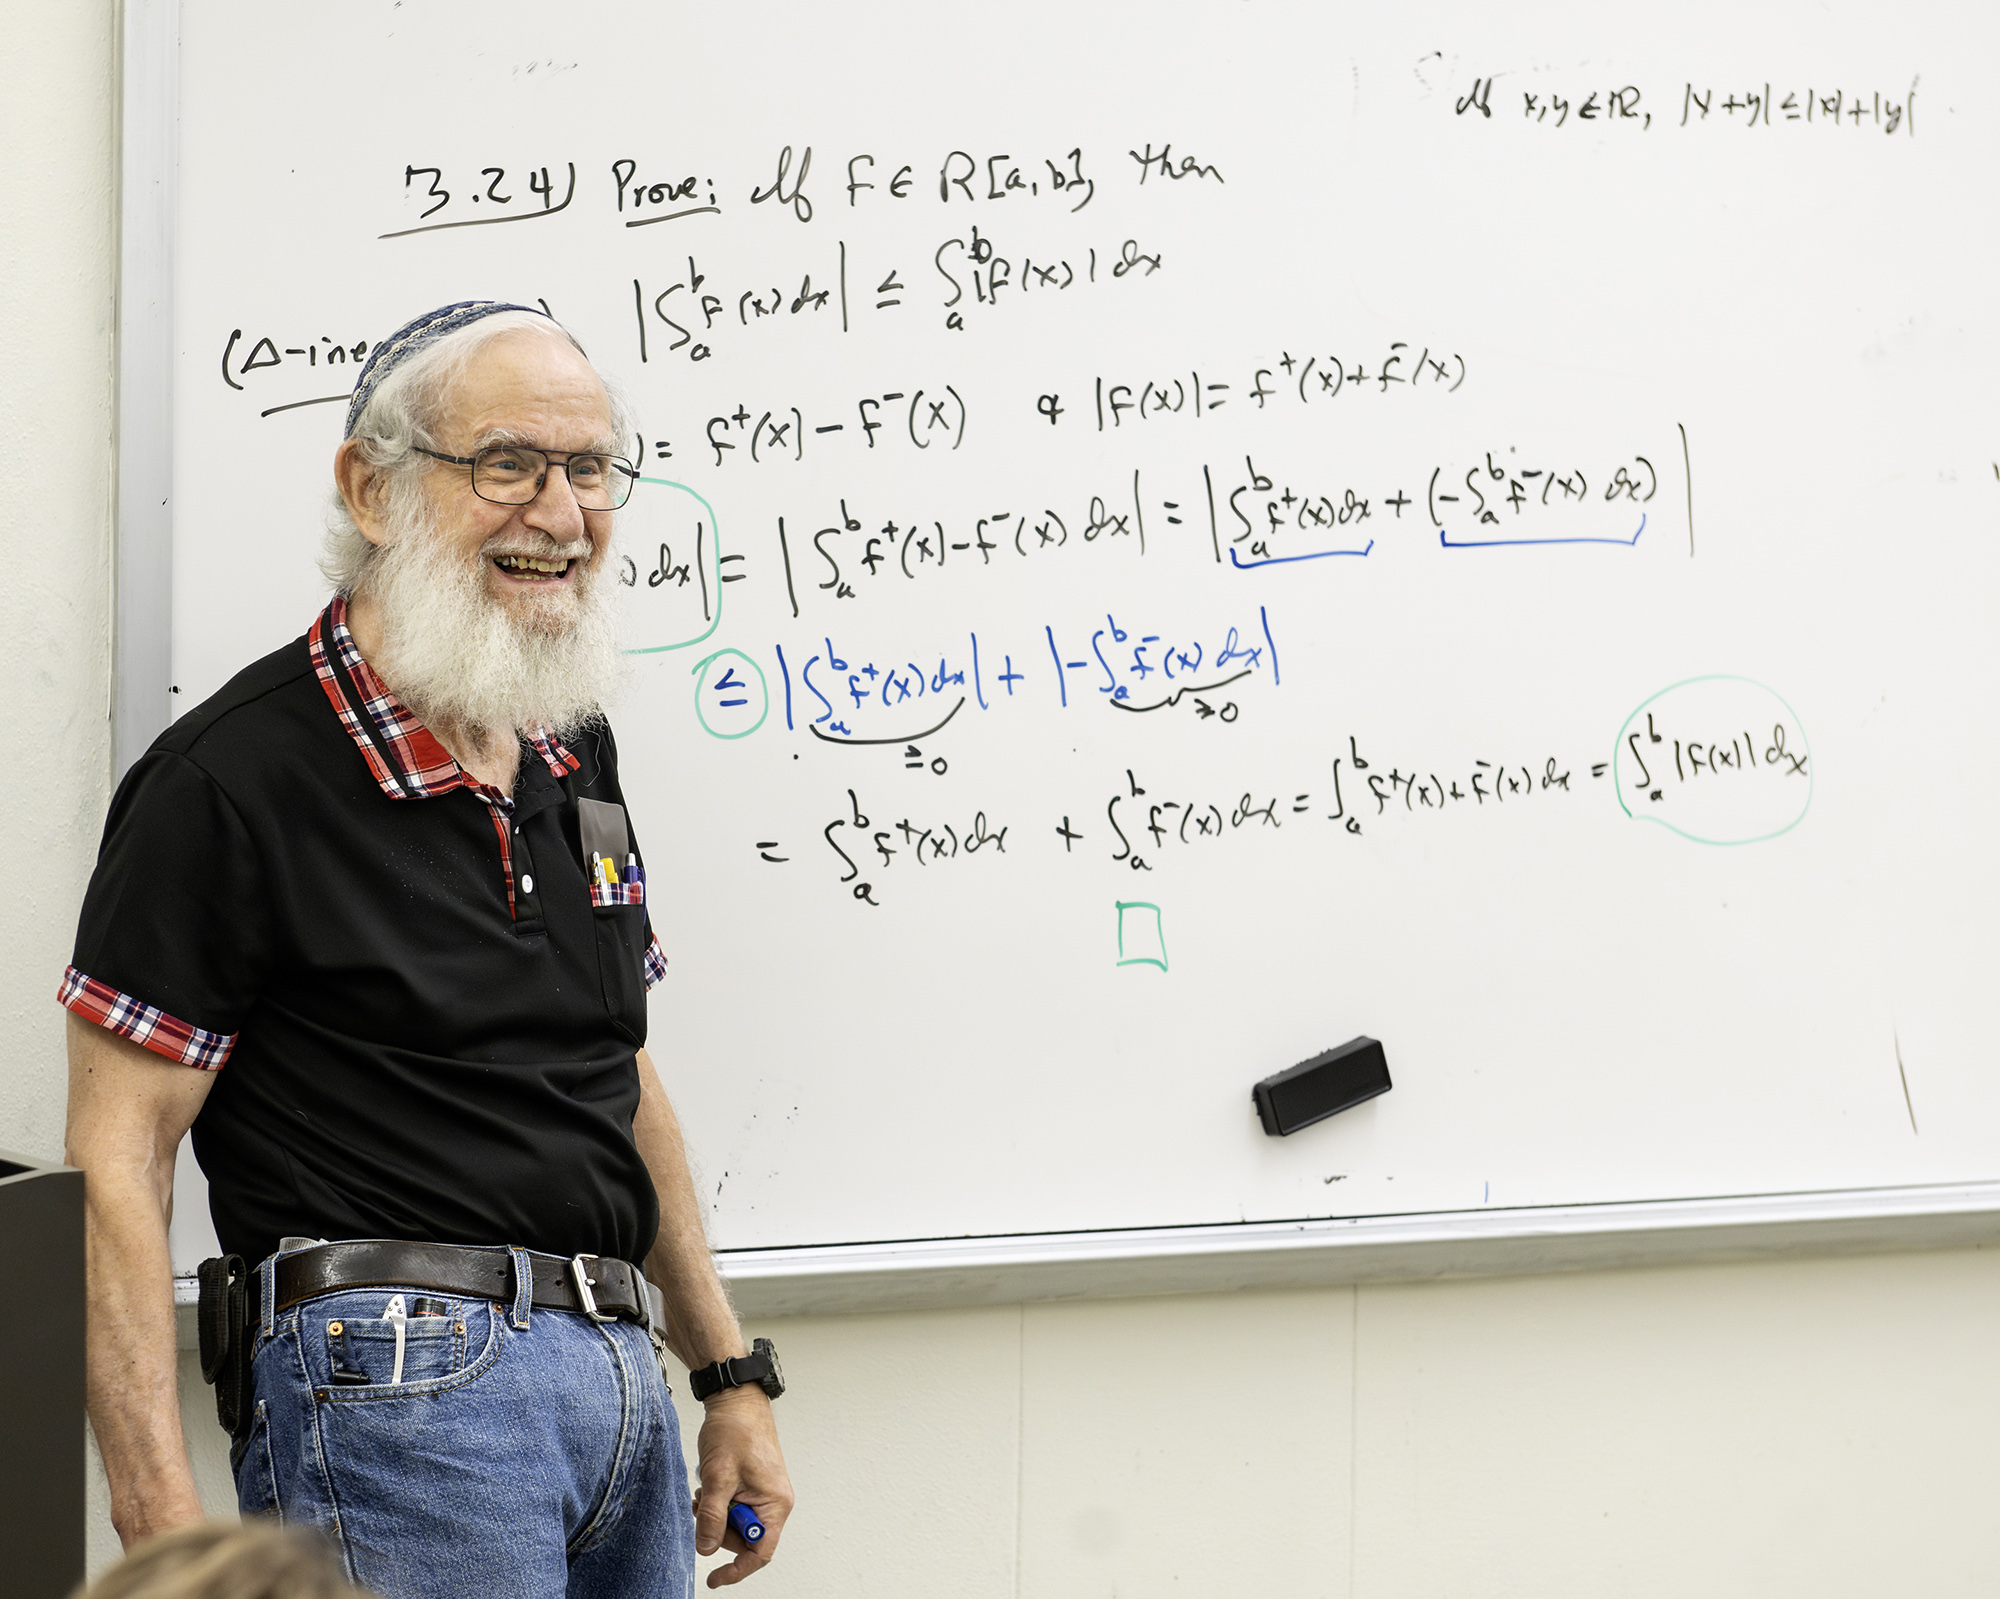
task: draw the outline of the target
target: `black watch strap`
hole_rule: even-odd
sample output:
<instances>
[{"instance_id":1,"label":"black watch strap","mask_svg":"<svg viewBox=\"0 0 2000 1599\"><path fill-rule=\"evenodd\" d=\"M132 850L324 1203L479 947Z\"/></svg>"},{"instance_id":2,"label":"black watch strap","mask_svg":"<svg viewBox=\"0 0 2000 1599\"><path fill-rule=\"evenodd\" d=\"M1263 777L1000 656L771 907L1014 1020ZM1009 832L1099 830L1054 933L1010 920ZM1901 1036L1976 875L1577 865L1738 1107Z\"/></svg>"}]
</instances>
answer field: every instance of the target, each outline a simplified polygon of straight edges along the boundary
<instances>
[{"instance_id":1,"label":"black watch strap","mask_svg":"<svg viewBox=\"0 0 2000 1599\"><path fill-rule=\"evenodd\" d=\"M689 1373L690 1392L697 1401L704 1401L725 1389L743 1386L758 1386L773 1400L785 1391L774 1348L770 1340L761 1338L754 1341L752 1354L717 1362Z\"/></svg>"}]
</instances>

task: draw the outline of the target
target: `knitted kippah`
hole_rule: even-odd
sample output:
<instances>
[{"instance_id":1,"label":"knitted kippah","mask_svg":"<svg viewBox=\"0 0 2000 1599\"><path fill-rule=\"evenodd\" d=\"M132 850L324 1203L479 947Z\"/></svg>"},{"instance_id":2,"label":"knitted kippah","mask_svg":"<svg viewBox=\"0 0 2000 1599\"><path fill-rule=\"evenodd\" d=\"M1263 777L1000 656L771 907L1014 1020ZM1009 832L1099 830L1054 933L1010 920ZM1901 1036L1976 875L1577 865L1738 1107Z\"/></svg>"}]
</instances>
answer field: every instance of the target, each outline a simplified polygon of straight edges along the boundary
<instances>
[{"instance_id":1,"label":"knitted kippah","mask_svg":"<svg viewBox=\"0 0 2000 1599\"><path fill-rule=\"evenodd\" d=\"M362 411L385 378L402 362L439 338L492 314L520 311L547 316L541 308L510 303L483 301L465 301L448 305L414 319L372 348L362 369L347 410L343 438L352 437Z\"/></svg>"}]
</instances>

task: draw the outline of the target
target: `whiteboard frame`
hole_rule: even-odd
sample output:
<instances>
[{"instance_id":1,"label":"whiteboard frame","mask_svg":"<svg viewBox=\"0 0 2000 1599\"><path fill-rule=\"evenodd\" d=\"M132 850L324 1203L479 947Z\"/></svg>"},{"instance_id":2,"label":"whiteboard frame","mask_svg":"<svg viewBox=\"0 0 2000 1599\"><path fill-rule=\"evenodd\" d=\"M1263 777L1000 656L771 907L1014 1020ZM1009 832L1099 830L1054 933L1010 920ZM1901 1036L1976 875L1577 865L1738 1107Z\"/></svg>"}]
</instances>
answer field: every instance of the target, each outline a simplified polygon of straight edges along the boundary
<instances>
[{"instance_id":1,"label":"whiteboard frame","mask_svg":"<svg viewBox=\"0 0 2000 1599\"><path fill-rule=\"evenodd\" d=\"M1344 1285L1718 1263L1780 1256L1850 1254L1980 1246L2000 1242L2000 1182L1730 1196L1700 1199L1373 1216L1325 1220L722 1253L717 1259L742 1315L781 1316Z\"/></svg>"},{"instance_id":2,"label":"whiteboard frame","mask_svg":"<svg viewBox=\"0 0 2000 1599\"><path fill-rule=\"evenodd\" d=\"M775 1317L1636 1268L1817 1255L1976 1247L2000 1243L2000 1182L1918 1185L1149 1229L1009 1235L716 1252L717 1263L742 1316ZM115 616L112 700L115 770L120 775L171 722L175 297L179 147L180 0L124 0L122 45ZM181 1345L193 1348L194 1277L175 1277Z\"/></svg>"},{"instance_id":3,"label":"whiteboard frame","mask_svg":"<svg viewBox=\"0 0 2000 1599\"><path fill-rule=\"evenodd\" d=\"M747 1318L949 1309L1042 1302L1497 1277L1990 1246L2000 1242L2000 1182L1723 1196L1700 1199L1518 1208L1180 1228L988 1237L719 1252L716 1259L740 1316ZM194 1279L176 1282L183 1345L192 1348Z\"/></svg>"},{"instance_id":4,"label":"whiteboard frame","mask_svg":"<svg viewBox=\"0 0 2000 1599\"><path fill-rule=\"evenodd\" d=\"M173 425L175 362L174 297L178 193L180 0L124 0L121 56L118 326L117 331L116 495L112 704L114 778L121 776L172 720Z\"/></svg>"}]
</instances>

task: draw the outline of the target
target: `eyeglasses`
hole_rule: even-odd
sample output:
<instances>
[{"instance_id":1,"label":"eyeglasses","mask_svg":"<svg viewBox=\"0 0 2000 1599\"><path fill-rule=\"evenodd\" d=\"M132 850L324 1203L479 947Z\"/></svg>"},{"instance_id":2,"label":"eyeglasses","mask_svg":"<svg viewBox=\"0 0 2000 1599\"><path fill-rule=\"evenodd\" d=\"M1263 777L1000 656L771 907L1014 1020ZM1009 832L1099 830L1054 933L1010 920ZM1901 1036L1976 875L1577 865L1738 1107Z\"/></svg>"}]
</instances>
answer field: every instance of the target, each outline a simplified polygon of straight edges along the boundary
<instances>
[{"instance_id":1,"label":"eyeglasses","mask_svg":"<svg viewBox=\"0 0 2000 1599\"><path fill-rule=\"evenodd\" d=\"M465 458L413 446L420 453L440 462L470 467L473 492L490 503L515 506L530 503L540 494L551 466L564 468L574 499L585 510L614 510L624 505L638 476L637 468L625 458L597 452L549 452L538 448L496 444Z\"/></svg>"}]
</instances>

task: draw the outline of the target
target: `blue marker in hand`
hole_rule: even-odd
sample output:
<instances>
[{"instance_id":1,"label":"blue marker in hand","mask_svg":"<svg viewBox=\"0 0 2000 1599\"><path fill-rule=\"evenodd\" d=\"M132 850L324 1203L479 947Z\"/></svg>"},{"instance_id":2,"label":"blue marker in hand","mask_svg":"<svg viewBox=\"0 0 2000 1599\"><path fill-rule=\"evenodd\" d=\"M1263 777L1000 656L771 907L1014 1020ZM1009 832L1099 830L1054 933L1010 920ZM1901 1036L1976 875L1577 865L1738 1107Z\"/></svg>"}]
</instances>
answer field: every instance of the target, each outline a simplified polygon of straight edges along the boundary
<instances>
[{"instance_id":1,"label":"blue marker in hand","mask_svg":"<svg viewBox=\"0 0 2000 1599\"><path fill-rule=\"evenodd\" d=\"M727 1513L728 1524L747 1545L754 1545L760 1542L765 1533L765 1528L750 1506L741 1502L732 1502Z\"/></svg>"}]
</instances>

